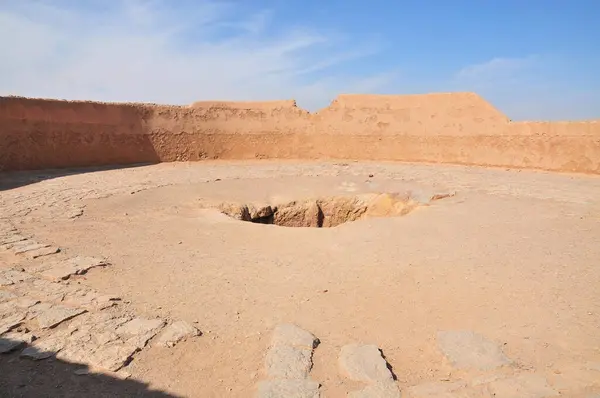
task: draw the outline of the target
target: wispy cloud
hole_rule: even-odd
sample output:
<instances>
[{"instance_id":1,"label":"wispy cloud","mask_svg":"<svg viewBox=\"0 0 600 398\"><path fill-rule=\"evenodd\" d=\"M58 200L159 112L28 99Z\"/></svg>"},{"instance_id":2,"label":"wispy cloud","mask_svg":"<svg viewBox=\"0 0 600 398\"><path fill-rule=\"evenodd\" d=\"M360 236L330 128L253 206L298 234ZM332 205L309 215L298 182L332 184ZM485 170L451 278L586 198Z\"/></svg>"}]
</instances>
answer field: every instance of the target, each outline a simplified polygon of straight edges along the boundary
<instances>
[{"instance_id":1,"label":"wispy cloud","mask_svg":"<svg viewBox=\"0 0 600 398\"><path fill-rule=\"evenodd\" d=\"M174 3L164 0L124 0L79 2L70 0L23 0L12 2L0 0L0 53L4 55L0 67L0 95L10 94L27 96L116 101L141 101L182 104L204 99L254 100L297 98L301 105L314 109L325 105L339 92L352 92L365 87L373 91L386 85L394 75L355 75L335 80L332 69L372 54L370 43L366 43L358 50L348 51L331 35L310 27L294 27L272 34L269 29L274 14L269 10L258 10L240 15L233 3L215 0L200 0L185 9L176 9Z\"/></svg>"},{"instance_id":2,"label":"wispy cloud","mask_svg":"<svg viewBox=\"0 0 600 398\"><path fill-rule=\"evenodd\" d=\"M563 59L545 55L530 55L522 58L498 57L462 68L452 78L450 84L451 90L477 92L514 120L545 120L588 119L600 116L597 111L600 101L600 97L593 89L579 85L574 81L571 67Z\"/></svg>"},{"instance_id":3,"label":"wispy cloud","mask_svg":"<svg viewBox=\"0 0 600 398\"><path fill-rule=\"evenodd\" d=\"M454 79L455 84L476 87L480 89L492 86L496 86L500 83L503 85L517 83L523 76L537 67L540 57L535 55L531 55L523 58L517 58L497 57L487 61L467 66L461 69L455 74Z\"/></svg>"}]
</instances>

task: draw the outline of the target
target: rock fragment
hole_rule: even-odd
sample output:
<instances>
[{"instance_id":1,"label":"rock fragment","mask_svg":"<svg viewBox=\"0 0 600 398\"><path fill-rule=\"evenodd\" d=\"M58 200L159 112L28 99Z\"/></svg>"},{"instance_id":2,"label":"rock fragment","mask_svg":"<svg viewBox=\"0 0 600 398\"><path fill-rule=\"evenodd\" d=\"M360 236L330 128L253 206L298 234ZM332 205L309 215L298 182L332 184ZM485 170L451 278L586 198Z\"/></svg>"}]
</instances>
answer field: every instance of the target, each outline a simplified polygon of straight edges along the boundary
<instances>
[{"instance_id":1,"label":"rock fragment","mask_svg":"<svg viewBox=\"0 0 600 398\"><path fill-rule=\"evenodd\" d=\"M51 245L49 244L44 244L32 242L32 243L25 244L23 245L13 246L13 250L15 254L21 254L49 247ZM26 241L24 242L28 242L30 241Z\"/></svg>"},{"instance_id":2,"label":"rock fragment","mask_svg":"<svg viewBox=\"0 0 600 398\"><path fill-rule=\"evenodd\" d=\"M39 327L43 329L52 328L67 320L75 317L85 312L85 310L66 307L61 305L56 305L45 303L41 303L31 308L31 311L35 314L33 319L37 320Z\"/></svg>"},{"instance_id":3,"label":"rock fragment","mask_svg":"<svg viewBox=\"0 0 600 398\"><path fill-rule=\"evenodd\" d=\"M360 390L348 393L348 398L401 398L401 394L399 389L395 382L391 381L381 381L370 385Z\"/></svg>"},{"instance_id":4,"label":"rock fragment","mask_svg":"<svg viewBox=\"0 0 600 398\"><path fill-rule=\"evenodd\" d=\"M259 397L263 398L270 397L318 397L320 385L308 379L312 364L312 358L313 350L319 343L318 339L311 333L295 325L289 324L284 324L276 327L274 331L269 350L265 358L265 372L270 380L259 384Z\"/></svg>"},{"instance_id":5,"label":"rock fragment","mask_svg":"<svg viewBox=\"0 0 600 398\"><path fill-rule=\"evenodd\" d=\"M313 349L318 345L319 341L313 334L293 324L283 324L277 326L274 331L271 343L272 346L281 345L287 345L297 347L303 347Z\"/></svg>"},{"instance_id":6,"label":"rock fragment","mask_svg":"<svg viewBox=\"0 0 600 398\"><path fill-rule=\"evenodd\" d=\"M319 398L320 394L319 389L320 385L317 382L309 380L270 380L260 382L258 386L258 398Z\"/></svg>"},{"instance_id":7,"label":"rock fragment","mask_svg":"<svg viewBox=\"0 0 600 398\"><path fill-rule=\"evenodd\" d=\"M406 390L409 398L457 398L461 397L459 390L467 388L467 383L462 381L455 382L430 382L424 383L410 387Z\"/></svg>"},{"instance_id":8,"label":"rock fragment","mask_svg":"<svg viewBox=\"0 0 600 398\"><path fill-rule=\"evenodd\" d=\"M376 345L368 345L350 344L342 347L339 358L339 363L341 371L349 378L356 381L360 381L370 383L375 383L381 381L393 381L393 375L387 366L387 362L383 358L379 349Z\"/></svg>"},{"instance_id":9,"label":"rock fragment","mask_svg":"<svg viewBox=\"0 0 600 398\"><path fill-rule=\"evenodd\" d=\"M47 247L38 249L27 252L26 254L28 258L33 259L50 255L60 252L60 248L55 246L49 246Z\"/></svg>"},{"instance_id":10,"label":"rock fragment","mask_svg":"<svg viewBox=\"0 0 600 398\"><path fill-rule=\"evenodd\" d=\"M25 236L17 233L13 233L9 235L6 235L0 238L0 245L9 245L24 241L28 239L29 238Z\"/></svg>"},{"instance_id":11,"label":"rock fragment","mask_svg":"<svg viewBox=\"0 0 600 398\"><path fill-rule=\"evenodd\" d=\"M125 341L134 346L140 349L144 347L150 339L156 335L161 330L165 323L163 320L157 319L134 318L120 326L116 331L116 334Z\"/></svg>"},{"instance_id":12,"label":"rock fragment","mask_svg":"<svg viewBox=\"0 0 600 398\"><path fill-rule=\"evenodd\" d=\"M320 227L322 222L322 212L316 201L306 201L302 202L291 202L287 204L277 206L277 210L274 214L274 224L289 227Z\"/></svg>"},{"instance_id":13,"label":"rock fragment","mask_svg":"<svg viewBox=\"0 0 600 398\"><path fill-rule=\"evenodd\" d=\"M0 303L2 303L7 301L12 300L17 297L14 293L8 291L0 290Z\"/></svg>"},{"instance_id":14,"label":"rock fragment","mask_svg":"<svg viewBox=\"0 0 600 398\"><path fill-rule=\"evenodd\" d=\"M1 335L11 330L22 323L26 317L26 312L18 312L5 317L2 319L0 319L0 335Z\"/></svg>"},{"instance_id":15,"label":"rock fragment","mask_svg":"<svg viewBox=\"0 0 600 398\"><path fill-rule=\"evenodd\" d=\"M31 345L27 347L21 352L21 356L30 358L36 360L42 360L54 356L65 347L67 343L67 339L71 332L63 330L64 331L59 331L48 337L36 340Z\"/></svg>"},{"instance_id":16,"label":"rock fragment","mask_svg":"<svg viewBox=\"0 0 600 398\"><path fill-rule=\"evenodd\" d=\"M446 331L439 332L437 338L439 347L442 352L454 367L461 369L475 369L485 371L494 369L511 363L510 359L506 357L499 346L495 343L478 334L471 331Z\"/></svg>"},{"instance_id":17,"label":"rock fragment","mask_svg":"<svg viewBox=\"0 0 600 398\"><path fill-rule=\"evenodd\" d=\"M157 338L155 342L153 342L155 346L172 347L179 342L184 339L188 337L198 336L200 332L197 328L184 321L176 321L166 327L163 331Z\"/></svg>"},{"instance_id":18,"label":"rock fragment","mask_svg":"<svg viewBox=\"0 0 600 398\"><path fill-rule=\"evenodd\" d=\"M9 269L0 271L0 286L9 286L34 278L30 274L20 271L13 269Z\"/></svg>"},{"instance_id":19,"label":"rock fragment","mask_svg":"<svg viewBox=\"0 0 600 398\"><path fill-rule=\"evenodd\" d=\"M89 269L108 265L108 263L105 259L90 257L84 257L78 256L64 261L47 264L45 264L35 270L40 273L42 277L54 281L58 281L68 279L70 276L75 275L85 274Z\"/></svg>"},{"instance_id":20,"label":"rock fragment","mask_svg":"<svg viewBox=\"0 0 600 398\"><path fill-rule=\"evenodd\" d=\"M125 343L115 342L100 347L90 355L88 359L89 363L94 366L112 371L117 371L128 363L135 352L140 351L137 346Z\"/></svg>"},{"instance_id":21,"label":"rock fragment","mask_svg":"<svg viewBox=\"0 0 600 398\"><path fill-rule=\"evenodd\" d=\"M307 378L312 366L312 348L296 347L285 345L275 345L269 350L266 357L266 372L269 377L280 379L303 379Z\"/></svg>"}]
</instances>

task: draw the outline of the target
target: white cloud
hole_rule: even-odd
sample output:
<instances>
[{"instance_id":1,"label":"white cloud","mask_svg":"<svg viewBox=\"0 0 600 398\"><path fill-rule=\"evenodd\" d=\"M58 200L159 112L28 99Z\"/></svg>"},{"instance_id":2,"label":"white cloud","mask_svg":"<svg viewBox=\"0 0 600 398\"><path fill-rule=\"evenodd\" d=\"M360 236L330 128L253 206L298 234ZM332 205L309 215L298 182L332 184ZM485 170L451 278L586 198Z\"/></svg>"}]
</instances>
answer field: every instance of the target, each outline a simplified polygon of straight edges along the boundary
<instances>
[{"instance_id":1,"label":"white cloud","mask_svg":"<svg viewBox=\"0 0 600 398\"><path fill-rule=\"evenodd\" d=\"M371 46L357 46L358 50L348 51L332 36L308 27L293 27L275 35L268 30L274 14L266 9L240 16L233 4L218 0L200 0L184 9L176 9L171 2L156 0L123 0L78 2L73 0L22 0L18 2L0 0L0 53L4 55L0 67L0 95L21 95L25 96L113 101L140 101L179 104L208 99L259 100L296 98L300 105L313 109L324 106L340 92L374 91L387 85L394 75L347 76L334 79L329 69L372 54Z\"/></svg>"}]
</instances>

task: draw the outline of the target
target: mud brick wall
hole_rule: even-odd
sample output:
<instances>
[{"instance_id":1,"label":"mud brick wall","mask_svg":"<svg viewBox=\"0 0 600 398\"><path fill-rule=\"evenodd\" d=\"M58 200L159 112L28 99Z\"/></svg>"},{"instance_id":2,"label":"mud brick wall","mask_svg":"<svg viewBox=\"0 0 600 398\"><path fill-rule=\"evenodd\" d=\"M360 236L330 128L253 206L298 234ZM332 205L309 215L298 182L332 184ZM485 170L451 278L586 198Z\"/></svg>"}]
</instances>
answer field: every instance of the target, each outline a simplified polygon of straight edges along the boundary
<instances>
[{"instance_id":1,"label":"mud brick wall","mask_svg":"<svg viewBox=\"0 0 600 398\"><path fill-rule=\"evenodd\" d=\"M61 101L0 96L0 171L21 170L213 159L335 159L407 161L538 169L567 172L600 173L600 122L513 122L478 95L471 93L443 93L436 94L397 96L373 95L340 95L330 106L315 113L310 113L296 106L295 101L247 102L199 102L186 106Z\"/></svg>"}]
</instances>

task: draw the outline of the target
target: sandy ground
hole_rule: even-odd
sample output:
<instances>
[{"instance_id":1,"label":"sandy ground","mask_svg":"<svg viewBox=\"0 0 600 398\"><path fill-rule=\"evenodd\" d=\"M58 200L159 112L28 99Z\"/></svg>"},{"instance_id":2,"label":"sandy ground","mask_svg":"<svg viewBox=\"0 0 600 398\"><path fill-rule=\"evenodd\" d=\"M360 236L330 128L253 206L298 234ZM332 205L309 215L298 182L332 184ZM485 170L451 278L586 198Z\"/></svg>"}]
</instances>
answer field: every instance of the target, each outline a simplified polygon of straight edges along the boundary
<instances>
[{"instance_id":1,"label":"sandy ground","mask_svg":"<svg viewBox=\"0 0 600 398\"><path fill-rule=\"evenodd\" d=\"M114 265L110 269L92 270L84 281L96 290L118 294L141 313L194 322L204 335L167 351L154 348L142 351L127 368L134 378L173 395L192 397L250 397L262 375L263 361L273 327L283 322L292 322L314 333L322 342L315 352L311 377L321 383L324 397L341 397L359 386L339 375L337 358L342 345L354 342L375 343L382 349L402 388L429 381L469 379L480 374L453 369L436 347L436 333L441 330L474 330L501 344L507 356L516 362L515 369L539 372L552 379L588 363L600 363L600 177L511 170L387 163L207 162L170 164L64 175L47 172L3 175L0 214L34 237L59 245L65 252L108 257ZM406 192L456 192L456 196L419 208L404 217L360 220L333 228L289 228L240 222L200 207L200 200L261 201L308 198L320 195L349 195L362 192ZM595 388L568 380L561 388L578 396Z\"/></svg>"}]
</instances>

